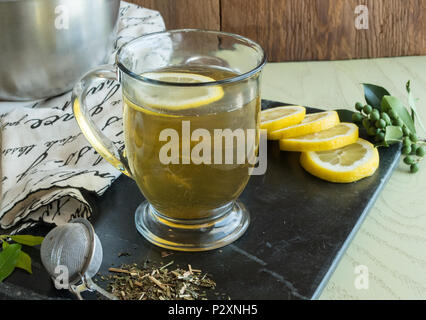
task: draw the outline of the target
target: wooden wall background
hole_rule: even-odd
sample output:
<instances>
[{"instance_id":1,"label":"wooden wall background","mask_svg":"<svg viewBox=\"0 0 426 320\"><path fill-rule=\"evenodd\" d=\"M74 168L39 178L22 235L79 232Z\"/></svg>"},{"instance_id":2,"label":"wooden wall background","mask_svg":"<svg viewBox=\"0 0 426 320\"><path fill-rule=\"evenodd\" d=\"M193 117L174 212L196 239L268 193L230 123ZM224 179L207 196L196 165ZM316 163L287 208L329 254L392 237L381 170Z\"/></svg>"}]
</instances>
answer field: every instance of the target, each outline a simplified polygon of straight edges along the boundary
<instances>
[{"instance_id":1,"label":"wooden wall background","mask_svg":"<svg viewBox=\"0 0 426 320\"><path fill-rule=\"evenodd\" d=\"M227 31L244 35L260 43L266 51L270 61L332 60L414 55L426 55L426 0L127 0L142 6L158 10L163 15L167 29L186 28L198 28ZM369 11L369 30L359 30L355 29L355 7L361 4L366 5Z\"/></svg>"}]
</instances>

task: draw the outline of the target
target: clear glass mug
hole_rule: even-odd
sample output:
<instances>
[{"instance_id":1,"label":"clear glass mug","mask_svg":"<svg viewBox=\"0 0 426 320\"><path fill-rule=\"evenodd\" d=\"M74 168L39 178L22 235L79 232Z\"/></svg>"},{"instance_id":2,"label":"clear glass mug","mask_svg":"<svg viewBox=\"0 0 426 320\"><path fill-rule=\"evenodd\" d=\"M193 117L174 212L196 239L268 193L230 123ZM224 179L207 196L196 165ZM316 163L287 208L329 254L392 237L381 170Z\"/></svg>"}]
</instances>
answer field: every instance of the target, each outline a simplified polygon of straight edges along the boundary
<instances>
[{"instance_id":1,"label":"clear glass mug","mask_svg":"<svg viewBox=\"0 0 426 320\"><path fill-rule=\"evenodd\" d=\"M116 65L101 66L87 73L74 87L72 101L74 113L82 132L98 153L118 169L135 180L146 201L137 208L135 218L137 230L149 241L159 246L174 250L195 251L214 249L233 242L245 232L249 223L249 213L237 199L247 185L253 165L249 150L257 152L259 142L260 100L260 73L266 61L264 52L258 44L244 37L223 32L183 29L145 35L126 44L117 52ZM85 99L88 90L94 83L106 79L118 79L122 87L123 99L123 124L125 148L123 153L97 128L89 117Z\"/></svg>"}]
</instances>

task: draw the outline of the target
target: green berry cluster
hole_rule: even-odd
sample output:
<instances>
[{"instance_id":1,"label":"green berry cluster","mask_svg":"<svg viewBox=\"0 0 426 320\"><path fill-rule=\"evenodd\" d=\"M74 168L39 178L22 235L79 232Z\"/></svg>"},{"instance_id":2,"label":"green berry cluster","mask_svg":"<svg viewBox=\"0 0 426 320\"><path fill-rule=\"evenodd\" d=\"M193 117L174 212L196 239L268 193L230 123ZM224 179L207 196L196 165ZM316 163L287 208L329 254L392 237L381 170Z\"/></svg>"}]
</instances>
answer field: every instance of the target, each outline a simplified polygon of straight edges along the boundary
<instances>
[{"instance_id":1,"label":"green berry cluster","mask_svg":"<svg viewBox=\"0 0 426 320\"><path fill-rule=\"evenodd\" d=\"M361 123L366 130L369 136L374 137L374 141L378 143L383 142L385 139L386 126L397 126L401 128L403 134L402 143L402 154L405 156L403 160L405 164L410 165L410 172L414 173L419 170L419 163L426 153L426 150L424 146L420 146L417 135L411 132L400 118L396 112L392 109L380 112L379 110L367 104L364 105L358 101L355 105L356 112L352 115L353 122Z\"/></svg>"},{"instance_id":2,"label":"green berry cluster","mask_svg":"<svg viewBox=\"0 0 426 320\"><path fill-rule=\"evenodd\" d=\"M402 154L405 156L403 160L405 164L410 165L410 171L413 173L417 172L420 169L418 164L425 155L426 151L425 147L417 144L418 140L416 135L412 133L408 135L404 136L403 141Z\"/></svg>"},{"instance_id":3,"label":"green berry cluster","mask_svg":"<svg viewBox=\"0 0 426 320\"><path fill-rule=\"evenodd\" d=\"M386 126L394 124L391 115L385 112L381 112L368 104L364 105L358 101L355 106L357 112L352 115L352 121L361 123L366 130L369 136L374 137L374 141L379 142L384 141L385 137L385 130Z\"/></svg>"}]
</instances>

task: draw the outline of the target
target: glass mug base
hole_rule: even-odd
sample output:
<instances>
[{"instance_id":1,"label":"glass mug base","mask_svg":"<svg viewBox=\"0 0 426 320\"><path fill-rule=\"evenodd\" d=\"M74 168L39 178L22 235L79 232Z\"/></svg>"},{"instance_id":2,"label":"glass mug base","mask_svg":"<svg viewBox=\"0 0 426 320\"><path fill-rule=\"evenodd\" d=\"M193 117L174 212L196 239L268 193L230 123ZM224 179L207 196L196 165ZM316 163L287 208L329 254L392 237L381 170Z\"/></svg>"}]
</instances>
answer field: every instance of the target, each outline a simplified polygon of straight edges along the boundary
<instances>
[{"instance_id":1,"label":"glass mug base","mask_svg":"<svg viewBox=\"0 0 426 320\"><path fill-rule=\"evenodd\" d=\"M233 242L243 235L249 224L250 219L249 214L244 205L238 201L232 202L222 208L220 213L210 218L189 221L185 220L171 219L162 215L145 200L137 209L135 213L135 222L137 230L150 242L158 246L172 250L185 251L206 251L222 247Z\"/></svg>"}]
</instances>

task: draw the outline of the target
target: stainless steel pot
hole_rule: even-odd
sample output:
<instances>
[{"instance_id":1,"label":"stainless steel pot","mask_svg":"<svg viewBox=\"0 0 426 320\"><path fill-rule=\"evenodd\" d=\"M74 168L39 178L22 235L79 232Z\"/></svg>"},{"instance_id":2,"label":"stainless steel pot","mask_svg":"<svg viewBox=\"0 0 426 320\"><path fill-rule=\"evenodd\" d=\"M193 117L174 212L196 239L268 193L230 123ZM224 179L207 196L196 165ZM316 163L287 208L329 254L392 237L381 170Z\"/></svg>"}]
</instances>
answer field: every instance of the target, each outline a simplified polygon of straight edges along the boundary
<instances>
[{"instance_id":1,"label":"stainless steel pot","mask_svg":"<svg viewBox=\"0 0 426 320\"><path fill-rule=\"evenodd\" d=\"M120 0L0 0L0 100L30 100L44 98L56 95L71 89L76 80L88 70L97 65L103 64L111 51L116 31Z\"/></svg>"}]
</instances>

